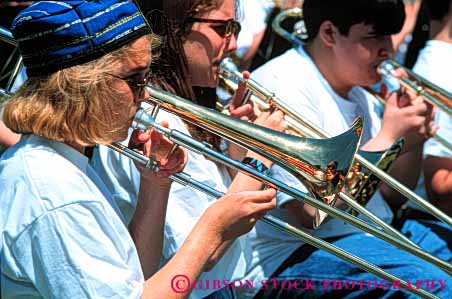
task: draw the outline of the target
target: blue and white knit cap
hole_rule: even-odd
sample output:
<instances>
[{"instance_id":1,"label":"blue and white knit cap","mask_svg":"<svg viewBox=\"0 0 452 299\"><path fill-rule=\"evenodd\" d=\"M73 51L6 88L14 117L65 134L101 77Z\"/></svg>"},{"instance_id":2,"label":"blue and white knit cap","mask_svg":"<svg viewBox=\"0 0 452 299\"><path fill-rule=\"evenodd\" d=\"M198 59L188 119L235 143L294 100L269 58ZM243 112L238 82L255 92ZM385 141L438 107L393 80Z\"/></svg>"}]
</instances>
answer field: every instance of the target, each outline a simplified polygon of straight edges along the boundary
<instances>
[{"instance_id":1,"label":"blue and white knit cap","mask_svg":"<svg viewBox=\"0 0 452 299\"><path fill-rule=\"evenodd\" d=\"M59 70L91 61L120 48L124 45L149 33L150 29L140 11L134 3L126 0L78 0L74 1L41 1L33 4L23 11L15 18L11 30L17 42L26 67L28 76L41 76L51 74Z\"/></svg>"}]
</instances>

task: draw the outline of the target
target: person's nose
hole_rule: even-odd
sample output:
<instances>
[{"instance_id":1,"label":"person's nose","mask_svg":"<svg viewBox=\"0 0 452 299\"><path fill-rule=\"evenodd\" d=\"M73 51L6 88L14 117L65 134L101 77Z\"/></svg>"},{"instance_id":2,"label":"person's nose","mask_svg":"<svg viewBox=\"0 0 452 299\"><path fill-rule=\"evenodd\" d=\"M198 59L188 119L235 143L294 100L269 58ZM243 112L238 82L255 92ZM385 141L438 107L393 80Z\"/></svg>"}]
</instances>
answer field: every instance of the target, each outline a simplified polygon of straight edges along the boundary
<instances>
[{"instance_id":1,"label":"person's nose","mask_svg":"<svg viewBox=\"0 0 452 299\"><path fill-rule=\"evenodd\" d=\"M143 88L139 95L135 97L135 102L143 102L148 98L149 98L150 95L148 89L145 87L143 87Z\"/></svg>"},{"instance_id":2,"label":"person's nose","mask_svg":"<svg viewBox=\"0 0 452 299\"><path fill-rule=\"evenodd\" d=\"M228 39L226 49L226 53L228 53L228 54L236 51L238 47L237 42L237 38L233 33Z\"/></svg>"},{"instance_id":3,"label":"person's nose","mask_svg":"<svg viewBox=\"0 0 452 299\"><path fill-rule=\"evenodd\" d=\"M390 37L389 35L384 37L381 47L379 51L379 56L382 58L388 58L392 57L395 53L394 45L391 36Z\"/></svg>"}]
</instances>

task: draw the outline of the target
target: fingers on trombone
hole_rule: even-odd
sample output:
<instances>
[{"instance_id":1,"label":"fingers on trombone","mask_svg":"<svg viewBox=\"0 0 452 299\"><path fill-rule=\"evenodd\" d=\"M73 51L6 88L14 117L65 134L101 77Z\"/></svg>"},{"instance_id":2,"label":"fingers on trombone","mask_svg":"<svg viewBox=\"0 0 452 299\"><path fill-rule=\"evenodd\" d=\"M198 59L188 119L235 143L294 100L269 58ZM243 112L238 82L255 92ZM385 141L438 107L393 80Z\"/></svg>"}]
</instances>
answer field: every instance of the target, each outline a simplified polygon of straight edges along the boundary
<instances>
[{"instance_id":1,"label":"fingers on trombone","mask_svg":"<svg viewBox=\"0 0 452 299\"><path fill-rule=\"evenodd\" d=\"M397 92L397 100L398 98L397 104L399 108L401 108L409 106L412 104L412 98L405 87L401 87Z\"/></svg>"},{"instance_id":2,"label":"fingers on trombone","mask_svg":"<svg viewBox=\"0 0 452 299\"><path fill-rule=\"evenodd\" d=\"M397 68L393 71L392 71L391 75L392 75L397 78L408 77L408 75L406 71L402 68Z\"/></svg>"},{"instance_id":3,"label":"fingers on trombone","mask_svg":"<svg viewBox=\"0 0 452 299\"><path fill-rule=\"evenodd\" d=\"M230 110L230 115L234 117L239 118L242 120L247 121L252 121L256 119L257 117L255 114L253 107L251 104L246 104L242 106L232 110Z\"/></svg>"},{"instance_id":4,"label":"fingers on trombone","mask_svg":"<svg viewBox=\"0 0 452 299\"><path fill-rule=\"evenodd\" d=\"M407 114L411 114L413 115L422 117L424 119L424 123L426 120L430 122L432 111L432 106L427 103L423 101L417 101L415 105L410 105L406 107L404 107Z\"/></svg>"},{"instance_id":5,"label":"fingers on trombone","mask_svg":"<svg viewBox=\"0 0 452 299\"><path fill-rule=\"evenodd\" d=\"M165 160L168 161L166 165L165 166L170 169L173 173L182 171L186 164L188 159L188 153L186 149L176 144L174 144L167 156Z\"/></svg>"},{"instance_id":6,"label":"fingers on trombone","mask_svg":"<svg viewBox=\"0 0 452 299\"><path fill-rule=\"evenodd\" d=\"M240 192L242 201L245 202L250 202L256 204L260 204L264 203L273 204L271 203L275 200L276 194L276 190L273 188L268 188L268 189L257 191L246 191Z\"/></svg>"},{"instance_id":7,"label":"fingers on trombone","mask_svg":"<svg viewBox=\"0 0 452 299\"><path fill-rule=\"evenodd\" d=\"M278 131L286 131L288 127L287 123L284 118L284 114L281 110L277 109L275 109L270 115L268 118L268 127Z\"/></svg>"},{"instance_id":8,"label":"fingers on trombone","mask_svg":"<svg viewBox=\"0 0 452 299\"><path fill-rule=\"evenodd\" d=\"M188 155L187 150L174 144L167 156L159 161L159 172L156 174L160 177L168 177L176 173L180 172L184 169L188 159Z\"/></svg>"},{"instance_id":9,"label":"fingers on trombone","mask_svg":"<svg viewBox=\"0 0 452 299\"><path fill-rule=\"evenodd\" d=\"M246 103L245 102L245 98L247 91L247 86L246 79L250 79L250 74L247 70L242 73L244 80L240 80L238 84L238 87L233 97L229 107L231 112L237 107L239 107Z\"/></svg>"},{"instance_id":10,"label":"fingers on trombone","mask_svg":"<svg viewBox=\"0 0 452 299\"><path fill-rule=\"evenodd\" d=\"M136 149L142 151L143 151L143 147L144 143L148 141L150 139L150 135L148 131L138 130L139 129L132 131L131 137L129 141L128 147L132 149Z\"/></svg>"}]
</instances>

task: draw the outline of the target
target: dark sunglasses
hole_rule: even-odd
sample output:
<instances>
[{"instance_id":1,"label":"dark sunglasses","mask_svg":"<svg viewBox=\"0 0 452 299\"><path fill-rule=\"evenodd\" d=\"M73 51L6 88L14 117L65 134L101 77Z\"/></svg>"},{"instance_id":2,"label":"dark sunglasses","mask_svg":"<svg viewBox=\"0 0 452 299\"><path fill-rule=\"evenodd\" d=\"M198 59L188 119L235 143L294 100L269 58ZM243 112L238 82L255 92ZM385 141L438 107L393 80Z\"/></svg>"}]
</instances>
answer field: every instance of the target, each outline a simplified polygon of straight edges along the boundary
<instances>
[{"instance_id":1,"label":"dark sunglasses","mask_svg":"<svg viewBox=\"0 0 452 299\"><path fill-rule=\"evenodd\" d=\"M236 39L241 31L241 27L240 23L233 19L223 20L215 19L197 18L193 17L189 17L184 21L187 23L196 23L194 22L203 23L217 24L220 26L215 26L214 28L218 33L220 35L224 38L228 38L234 35Z\"/></svg>"},{"instance_id":2,"label":"dark sunglasses","mask_svg":"<svg viewBox=\"0 0 452 299\"><path fill-rule=\"evenodd\" d=\"M151 77L151 71L148 71L144 76L144 77L139 79L135 78L138 75L134 75L129 77L124 78L113 74L108 74L111 76L115 78L123 81L127 83L129 87L137 98L142 97L144 93L144 89L148 83Z\"/></svg>"}]
</instances>

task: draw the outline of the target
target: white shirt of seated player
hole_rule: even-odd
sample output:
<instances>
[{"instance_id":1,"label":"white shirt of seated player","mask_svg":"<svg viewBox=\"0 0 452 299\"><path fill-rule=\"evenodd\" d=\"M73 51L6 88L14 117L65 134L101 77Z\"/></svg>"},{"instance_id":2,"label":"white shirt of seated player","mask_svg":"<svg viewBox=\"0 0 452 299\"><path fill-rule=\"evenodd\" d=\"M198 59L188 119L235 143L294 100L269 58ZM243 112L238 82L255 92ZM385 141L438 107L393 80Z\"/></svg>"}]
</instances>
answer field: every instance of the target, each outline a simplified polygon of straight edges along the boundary
<instances>
[{"instance_id":1,"label":"white shirt of seated player","mask_svg":"<svg viewBox=\"0 0 452 299\"><path fill-rule=\"evenodd\" d=\"M342 98L334 92L303 48L290 50L278 57L270 61L252 73L251 77L273 92L293 109L328 132L333 136L338 135L347 130L354 119L361 114L364 118L363 143L373 137L379 130L381 126L380 118L384 109L375 98L360 88L354 88L349 94L349 99ZM253 245L253 259L246 279L252 280L259 286L258 282L269 277L303 242L277 230L259 221L250 235ZM315 236L323 238L337 236L342 236L353 233L360 232L360 230L337 219L334 219L323 224L316 230L307 231ZM393 214L379 192L368 203L367 208L388 223L392 220ZM306 191L305 187L291 175L278 166L272 166L272 176L295 188ZM275 209L271 214L301 228L295 218L291 216L287 210L281 209ZM277 201L279 206L292 199L278 191ZM257 287L253 289L245 288L241 290L242 296L248 298L255 294Z\"/></svg>"},{"instance_id":2,"label":"white shirt of seated player","mask_svg":"<svg viewBox=\"0 0 452 299\"><path fill-rule=\"evenodd\" d=\"M420 53L413 70L416 73L447 91L452 93L452 44L440 41L429 40L424 48ZM437 134L448 141L452 140L452 118L438 108L436 112L435 122L441 127ZM431 138L424 144L424 156L448 157L452 157L452 152L438 142ZM415 192L423 198L427 198L424 177L420 176ZM412 201L408 201L408 206L419 209Z\"/></svg>"}]
</instances>

